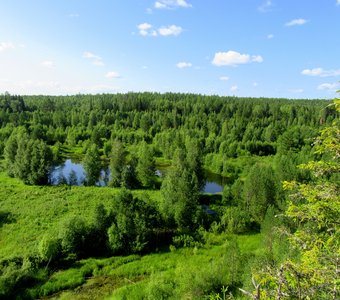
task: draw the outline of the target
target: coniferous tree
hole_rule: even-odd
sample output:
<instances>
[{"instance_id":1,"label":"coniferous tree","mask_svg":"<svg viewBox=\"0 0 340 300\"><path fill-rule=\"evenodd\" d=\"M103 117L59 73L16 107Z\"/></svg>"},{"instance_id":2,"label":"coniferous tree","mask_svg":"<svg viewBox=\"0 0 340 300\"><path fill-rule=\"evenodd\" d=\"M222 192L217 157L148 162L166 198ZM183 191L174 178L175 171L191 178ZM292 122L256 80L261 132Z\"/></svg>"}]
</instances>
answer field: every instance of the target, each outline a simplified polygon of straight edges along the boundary
<instances>
[{"instance_id":1,"label":"coniferous tree","mask_svg":"<svg viewBox=\"0 0 340 300\"><path fill-rule=\"evenodd\" d=\"M34 140L31 147L31 151L30 172L28 178L28 184L44 185L48 183L49 176L52 159L53 155L51 149L41 140ZM30 147L27 148L30 150Z\"/></svg>"},{"instance_id":2,"label":"coniferous tree","mask_svg":"<svg viewBox=\"0 0 340 300\"><path fill-rule=\"evenodd\" d=\"M138 181L136 172L137 160L135 157L132 157L128 164L124 166L122 173L121 186L127 189L132 189L137 188L140 186Z\"/></svg>"},{"instance_id":3,"label":"coniferous tree","mask_svg":"<svg viewBox=\"0 0 340 300\"><path fill-rule=\"evenodd\" d=\"M26 183L28 183L28 179L30 172L30 164L32 156L33 145L33 141L28 139L28 135L23 134L18 141L18 147L15 158L14 167L14 171L15 177L19 178L25 182Z\"/></svg>"},{"instance_id":4,"label":"coniferous tree","mask_svg":"<svg viewBox=\"0 0 340 300\"><path fill-rule=\"evenodd\" d=\"M149 187L153 185L155 174L155 167L154 152L152 148L144 141L143 141L140 146L138 154L139 154L138 159L138 161L136 169L137 177L140 183L145 187Z\"/></svg>"},{"instance_id":5,"label":"coniferous tree","mask_svg":"<svg viewBox=\"0 0 340 300\"><path fill-rule=\"evenodd\" d=\"M86 174L86 184L89 185L95 185L99 178L101 169L101 164L99 152L97 145L93 144L88 148L88 149L84 158L83 165L84 163L84 167Z\"/></svg>"},{"instance_id":6,"label":"coniferous tree","mask_svg":"<svg viewBox=\"0 0 340 300\"><path fill-rule=\"evenodd\" d=\"M149 238L152 232L154 221L154 217L155 213L150 205L144 201L133 197L132 193L126 189L122 189L115 199L114 220L108 231L108 241L110 249L114 253L126 253L124 254L140 252L145 249L149 241Z\"/></svg>"},{"instance_id":7,"label":"coniferous tree","mask_svg":"<svg viewBox=\"0 0 340 300\"><path fill-rule=\"evenodd\" d=\"M186 159L189 169L193 172L194 172L197 178L198 182L198 186L200 190L204 187L205 181L205 176L203 167L203 163L201 147L199 144L198 140L194 139L187 139L186 141L187 159Z\"/></svg>"},{"instance_id":8,"label":"coniferous tree","mask_svg":"<svg viewBox=\"0 0 340 300\"><path fill-rule=\"evenodd\" d=\"M109 184L114 187L118 187L121 186L122 182L122 174L126 165L126 152L123 145L120 141L116 140L112 145L112 149L110 155L110 165L111 179Z\"/></svg>"},{"instance_id":9,"label":"coniferous tree","mask_svg":"<svg viewBox=\"0 0 340 300\"><path fill-rule=\"evenodd\" d=\"M15 157L17 152L18 146L17 137L15 133L12 133L8 139L5 145L4 151L5 167L9 176L14 177L15 175L14 164L15 166Z\"/></svg>"},{"instance_id":10,"label":"coniferous tree","mask_svg":"<svg viewBox=\"0 0 340 300\"><path fill-rule=\"evenodd\" d=\"M183 150L177 149L174 156L173 165L164 179L161 187L162 201L160 205L160 209L164 217L170 224L175 223L179 229L192 229L197 225L198 207L198 200L199 190L198 181L195 173L188 169L185 159L185 154Z\"/></svg>"},{"instance_id":11,"label":"coniferous tree","mask_svg":"<svg viewBox=\"0 0 340 300\"><path fill-rule=\"evenodd\" d=\"M257 163L251 168L245 181L244 186L243 194L244 202L244 207L249 213L253 220L260 225L265 215L267 209L269 205L276 205L277 191L277 181L275 177L275 174L271 166L265 164Z\"/></svg>"}]
</instances>

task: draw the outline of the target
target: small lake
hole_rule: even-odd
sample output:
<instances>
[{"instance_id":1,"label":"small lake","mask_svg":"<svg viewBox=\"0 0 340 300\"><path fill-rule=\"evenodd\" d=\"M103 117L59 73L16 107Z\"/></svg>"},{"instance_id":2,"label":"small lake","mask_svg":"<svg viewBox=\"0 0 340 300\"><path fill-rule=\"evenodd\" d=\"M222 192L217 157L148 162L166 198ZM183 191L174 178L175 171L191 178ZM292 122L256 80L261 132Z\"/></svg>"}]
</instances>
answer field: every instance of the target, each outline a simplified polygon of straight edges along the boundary
<instances>
[{"instance_id":1,"label":"small lake","mask_svg":"<svg viewBox=\"0 0 340 300\"><path fill-rule=\"evenodd\" d=\"M57 185L62 183L67 184L80 186L84 184L86 178L86 174L84 168L82 164L78 162L74 162L70 159L68 159L61 165L55 167L51 173L50 177L50 181L52 185ZM228 183L228 178L223 177L217 174L206 171L205 173L206 177L206 182L202 192L211 193L218 193L223 191L224 185ZM110 176L109 170L104 168L101 172L100 180L95 184L98 186L107 186ZM161 168L157 169L156 174L158 176L162 176L162 174L166 173L166 166Z\"/></svg>"}]
</instances>

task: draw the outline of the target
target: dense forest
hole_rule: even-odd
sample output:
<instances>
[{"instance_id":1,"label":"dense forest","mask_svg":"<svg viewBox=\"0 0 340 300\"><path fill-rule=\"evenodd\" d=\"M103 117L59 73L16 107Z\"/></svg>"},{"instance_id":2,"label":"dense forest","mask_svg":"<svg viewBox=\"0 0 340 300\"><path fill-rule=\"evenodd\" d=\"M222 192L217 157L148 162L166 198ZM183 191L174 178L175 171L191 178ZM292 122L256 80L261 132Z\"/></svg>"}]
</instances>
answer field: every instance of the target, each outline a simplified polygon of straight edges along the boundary
<instances>
[{"instance_id":1,"label":"dense forest","mask_svg":"<svg viewBox=\"0 0 340 300\"><path fill-rule=\"evenodd\" d=\"M0 299L104 299L338 299L339 295L340 141L340 101L225 97L182 94L137 93L65 96L18 96L5 93L0 98ZM53 179L51 173L68 159L82 163L86 176L79 184L75 172ZM207 171L225 178L222 192L208 193L204 191ZM107 170L105 186L99 186L103 170Z\"/></svg>"}]
</instances>

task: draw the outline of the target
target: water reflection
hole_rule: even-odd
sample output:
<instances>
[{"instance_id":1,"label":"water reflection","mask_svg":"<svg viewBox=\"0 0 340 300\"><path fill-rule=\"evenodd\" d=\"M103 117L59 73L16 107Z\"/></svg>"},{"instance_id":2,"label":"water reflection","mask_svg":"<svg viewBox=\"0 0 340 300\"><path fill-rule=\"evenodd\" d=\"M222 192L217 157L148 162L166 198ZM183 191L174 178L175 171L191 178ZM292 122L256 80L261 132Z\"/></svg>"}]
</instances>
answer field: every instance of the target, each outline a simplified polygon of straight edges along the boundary
<instances>
[{"instance_id":1,"label":"water reflection","mask_svg":"<svg viewBox=\"0 0 340 300\"><path fill-rule=\"evenodd\" d=\"M50 181L52 185L66 184L73 185L77 185L81 186L85 184L86 178L86 174L84 168L82 164L78 162L74 162L70 159L68 159L61 165L55 167L51 173L50 177ZM228 179L217 174L206 171L205 174L206 178L206 182L202 192L211 193L219 193L223 191L224 185L228 183ZM95 184L98 186L107 186L110 178L110 172L108 168L101 170L100 180ZM165 175L168 167L158 167L155 174L160 177Z\"/></svg>"},{"instance_id":2,"label":"water reflection","mask_svg":"<svg viewBox=\"0 0 340 300\"><path fill-rule=\"evenodd\" d=\"M86 178L86 173L82 164L74 162L71 159L67 159L63 164L55 167L51 173L50 178L50 183L53 185L67 184L72 185L76 185L81 186L85 184ZM101 170L100 180L95 184L98 186L107 186L109 179L109 174L108 169L104 170Z\"/></svg>"}]
</instances>

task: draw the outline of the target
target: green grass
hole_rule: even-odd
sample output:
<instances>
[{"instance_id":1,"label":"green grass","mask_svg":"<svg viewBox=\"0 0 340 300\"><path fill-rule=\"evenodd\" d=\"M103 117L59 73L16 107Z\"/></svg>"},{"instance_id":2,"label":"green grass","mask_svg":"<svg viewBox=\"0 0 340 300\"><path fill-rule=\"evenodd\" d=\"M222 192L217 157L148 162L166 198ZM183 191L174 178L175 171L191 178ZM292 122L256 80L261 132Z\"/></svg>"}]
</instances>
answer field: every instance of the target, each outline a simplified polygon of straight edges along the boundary
<instances>
[{"instance_id":1,"label":"green grass","mask_svg":"<svg viewBox=\"0 0 340 300\"><path fill-rule=\"evenodd\" d=\"M33 298L46 297L53 299L111 299L141 299L141 294L152 299L160 299L165 296L173 299L184 298L202 299L203 295L212 291L217 291L230 280L232 272L237 272L229 262L227 246L231 237L226 234L217 234L209 233L209 243L200 248L186 248L160 253L155 253L143 256L137 255L97 259L93 258L79 261L70 268L65 270L57 270L48 277L47 281L33 287L28 292ZM12 257L36 254L40 240L47 234L52 235L57 233L60 225L64 219L77 214L90 222L96 205L102 202L106 208L114 208L114 198L119 189L106 187L48 186L42 187L24 185L21 181L7 176L5 172L0 172L0 260ZM236 237L239 247L240 254L246 261L250 254L255 254L261 251L261 237L258 233L253 235L241 235ZM154 201L158 201L160 196L159 191L138 190L133 192L137 197L146 194Z\"/></svg>"},{"instance_id":2,"label":"green grass","mask_svg":"<svg viewBox=\"0 0 340 300\"><path fill-rule=\"evenodd\" d=\"M40 239L47 233L55 233L62 221L72 215L78 215L89 221L90 221L96 205L102 202L106 208L114 208L114 198L119 189L115 189L107 187L89 187L67 186L44 186L44 187L24 185L20 180L13 178L9 178L4 172L0 172L0 180L1 184L0 193L0 260L6 258L14 256L25 256L36 252ZM152 200L157 201L160 192L156 191L137 190L133 192L136 195L141 195L146 193Z\"/></svg>"},{"instance_id":3,"label":"green grass","mask_svg":"<svg viewBox=\"0 0 340 300\"><path fill-rule=\"evenodd\" d=\"M139 299L143 296L152 295L159 293L166 293L166 288L170 287L175 299L186 294L191 296L195 299L201 299L205 290L213 289L215 283L222 285L228 282L233 266L229 264L228 242L232 237L225 235L220 235L219 245L211 246L205 246L201 248L186 248L164 253L156 253L142 256L136 255L98 259L93 258L82 260L73 268L63 271L59 271L52 276L49 281L36 290L41 295L52 295L48 299L102 299L106 297L110 299ZM236 236L240 251L240 255L246 259L247 255L259 251L261 238L259 234Z\"/></svg>"}]
</instances>

